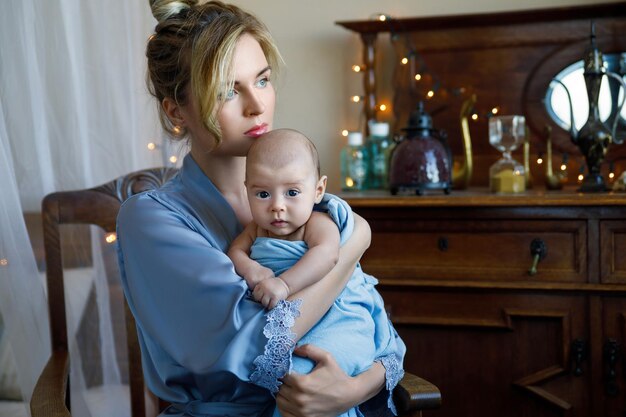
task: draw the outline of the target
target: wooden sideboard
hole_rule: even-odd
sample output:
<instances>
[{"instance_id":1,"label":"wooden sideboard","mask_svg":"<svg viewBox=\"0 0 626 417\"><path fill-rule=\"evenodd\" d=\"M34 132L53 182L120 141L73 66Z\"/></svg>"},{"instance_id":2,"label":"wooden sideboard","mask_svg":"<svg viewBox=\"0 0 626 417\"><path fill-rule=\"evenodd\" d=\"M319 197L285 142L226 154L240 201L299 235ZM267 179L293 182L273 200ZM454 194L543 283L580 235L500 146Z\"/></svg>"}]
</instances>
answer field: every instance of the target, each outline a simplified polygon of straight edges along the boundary
<instances>
[{"instance_id":1,"label":"wooden sideboard","mask_svg":"<svg viewBox=\"0 0 626 417\"><path fill-rule=\"evenodd\" d=\"M511 416L625 416L626 406L626 194L579 194L574 189L551 192L536 190L521 195L497 196L480 188L446 194L435 194L418 197L393 197L383 192L346 193L342 195L357 213L367 219L372 229L372 243L362 261L363 269L380 280L379 288L395 326L407 344L406 369L433 382L441 389L443 401L442 409L424 414L442 417ZM543 244L546 257L539 261L534 276L529 273L533 260L531 245L535 250Z\"/></svg>"}]
</instances>

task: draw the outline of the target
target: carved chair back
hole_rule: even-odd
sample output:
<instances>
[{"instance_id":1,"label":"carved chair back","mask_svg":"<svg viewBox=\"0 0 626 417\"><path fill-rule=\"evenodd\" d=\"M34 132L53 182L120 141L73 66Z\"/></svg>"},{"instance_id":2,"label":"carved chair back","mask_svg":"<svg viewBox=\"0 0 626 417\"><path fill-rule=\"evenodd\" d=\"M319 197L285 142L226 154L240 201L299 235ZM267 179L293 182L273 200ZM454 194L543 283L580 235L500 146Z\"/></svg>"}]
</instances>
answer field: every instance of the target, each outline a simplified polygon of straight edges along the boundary
<instances>
[{"instance_id":1,"label":"carved chair back","mask_svg":"<svg viewBox=\"0 0 626 417\"><path fill-rule=\"evenodd\" d=\"M101 186L85 190L56 192L45 196L42 205L43 233L45 253L52 355L37 383L31 401L31 412L33 417L42 416L70 416L68 379L70 362L69 358L63 269L59 226L65 224L86 224L99 226L107 233L115 233L117 215L122 202L132 195L158 187L175 175L178 169L173 168L155 168L135 172L118 178ZM140 352L134 319L125 301L126 334L128 351L129 379L132 417L146 417L145 390L141 365Z\"/></svg>"}]
</instances>

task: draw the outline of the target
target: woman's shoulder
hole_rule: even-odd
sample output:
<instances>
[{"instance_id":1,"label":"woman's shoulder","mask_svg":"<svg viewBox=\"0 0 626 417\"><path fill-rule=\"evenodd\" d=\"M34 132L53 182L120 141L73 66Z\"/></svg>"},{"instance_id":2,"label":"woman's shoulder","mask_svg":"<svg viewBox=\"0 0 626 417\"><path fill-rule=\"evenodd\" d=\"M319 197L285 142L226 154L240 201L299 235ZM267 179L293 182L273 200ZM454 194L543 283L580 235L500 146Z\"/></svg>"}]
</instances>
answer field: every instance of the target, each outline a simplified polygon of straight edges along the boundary
<instances>
[{"instance_id":1,"label":"woman's shoulder","mask_svg":"<svg viewBox=\"0 0 626 417\"><path fill-rule=\"evenodd\" d=\"M184 213L184 194L180 188L176 186L176 177L162 186L158 188L142 192L131 196L123 202L120 208L118 216L118 223L154 221L155 217L160 217L166 214L175 214L180 215Z\"/></svg>"},{"instance_id":2,"label":"woman's shoulder","mask_svg":"<svg viewBox=\"0 0 626 417\"><path fill-rule=\"evenodd\" d=\"M137 235L152 234L156 230L162 233L198 233L217 247L224 248L240 233L242 229L233 211L222 198L216 197L216 191L206 190L199 187L194 183L186 185L176 177L161 187L132 196L123 203L117 218L118 230L126 235L133 234Z\"/></svg>"}]
</instances>

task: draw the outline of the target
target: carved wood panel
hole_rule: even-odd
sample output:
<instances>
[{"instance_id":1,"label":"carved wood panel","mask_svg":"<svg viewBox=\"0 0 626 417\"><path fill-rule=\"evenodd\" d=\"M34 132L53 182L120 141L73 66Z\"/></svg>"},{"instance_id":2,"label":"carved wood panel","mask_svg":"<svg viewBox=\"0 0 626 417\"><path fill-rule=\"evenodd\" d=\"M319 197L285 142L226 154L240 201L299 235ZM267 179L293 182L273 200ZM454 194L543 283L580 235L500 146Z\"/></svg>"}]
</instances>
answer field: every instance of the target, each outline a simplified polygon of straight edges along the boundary
<instances>
[{"instance_id":1,"label":"carved wood panel","mask_svg":"<svg viewBox=\"0 0 626 417\"><path fill-rule=\"evenodd\" d=\"M443 406L436 414L440 416L590 416L590 398L586 393L589 387L588 364L583 363L581 377L572 374L570 344L577 338L588 340L588 330L586 326L586 298L573 296L553 297L535 293L517 294L502 292L463 291L451 292L412 290L409 295L406 288L385 286L382 292L394 324L407 345L406 369L424 376L439 386L444 396Z\"/></svg>"},{"instance_id":2,"label":"carved wood panel","mask_svg":"<svg viewBox=\"0 0 626 417\"><path fill-rule=\"evenodd\" d=\"M626 283L626 221L602 221L600 224L601 248L601 279L603 283Z\"/></svg>"}]
</instances>

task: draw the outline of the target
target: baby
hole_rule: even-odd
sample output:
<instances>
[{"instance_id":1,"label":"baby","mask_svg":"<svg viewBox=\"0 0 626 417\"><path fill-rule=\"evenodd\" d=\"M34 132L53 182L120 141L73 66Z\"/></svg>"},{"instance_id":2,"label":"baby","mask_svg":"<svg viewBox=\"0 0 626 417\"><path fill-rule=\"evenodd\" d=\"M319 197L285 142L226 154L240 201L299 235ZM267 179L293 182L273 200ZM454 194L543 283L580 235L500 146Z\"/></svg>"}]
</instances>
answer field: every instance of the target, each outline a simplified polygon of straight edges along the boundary
<instances>
[{"instance_id":1,"label":"baby","mask_svg":"<svg viewBox=\"0 0 626 417\"><path fill-rule=\"evenodd\" d=\"M326 213L313 211L314 205L320 203L325 193L327 177L321 176L317 151L312 142L302 134L294 130L283 129L272 131L258 138L249 150L246 168L246 187L253 220L233 242L228 253L238 274L242 276L253 293L254 298L270 310L278 302L321 279L335 266L338 258L340 237L337 225ZM280 266L263 265L255 260L255 243L265 238L278 239L298 243L302 250L302 257L294 264L282 262Z\"/></svg>"},{"instance_id":2,"label":"baby","mask_svg":"<svg viewBox=\"0 0 626 417\"><path fill-rule=\"evenodd\" d=\"M323 278L336 264L340 245L348 239L354 227L354 217L349 205L339 198L325 192L327 177L320 176L318 154L312 142L299 132L286 129L272 130L255 140L248 153L246 169L246 186L253 220L233 242L228 252L238 272L253 291L254 298L270 310L282 300ZM382 298L375 288L377 280L363 272L358 264L347 284L323 318L299 340L298 345L312 344L332 353L341 367L347 374L354 376L371 367L373 362L381 362L386 371L386 390L377 396L378 400L349 410L340 417L362 416L360 407L380 410L380 416L395 412L391 392L403 375L402 364L406 348L387 316ZM256 369L251 376L251 382L276 392L278 388L264 376L276 373L276 364L268 357L262 355L255 360ZM302 374L310 373L315 364L307 358L293 356L287 365L288 370ZM274 334L269 322L266 337L279 339L285 335Z\"/></svg>"}]
</instances>

